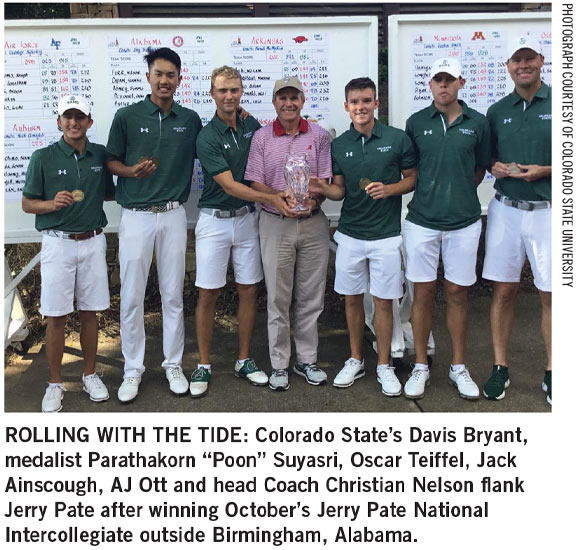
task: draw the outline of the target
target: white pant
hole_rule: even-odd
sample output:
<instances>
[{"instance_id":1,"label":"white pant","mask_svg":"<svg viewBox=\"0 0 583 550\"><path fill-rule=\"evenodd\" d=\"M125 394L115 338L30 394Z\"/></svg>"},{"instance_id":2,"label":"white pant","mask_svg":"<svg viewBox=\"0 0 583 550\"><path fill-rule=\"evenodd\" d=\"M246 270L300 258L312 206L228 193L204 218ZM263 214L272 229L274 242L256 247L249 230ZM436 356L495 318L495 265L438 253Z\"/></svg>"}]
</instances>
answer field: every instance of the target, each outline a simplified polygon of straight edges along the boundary
<instances>
[{"instance_id":1,"label":"white pant","mask_svg":"<svg viewBox=\"0 0 583 550\"><path fill-rule=\"evenodd\" d=\"M67 315L74 310L74 296L77 303L77 311L102 311L108 309L110 304L109 297L108 278L106 258L106 236L102 234L82 241L77 241L47 234L43 235L41 254L41 302L40 313L45 316L56 317Z\"/></svg>"},{"instance_id":2,"label":"white pant","mask_svg":"<svg viewBox=\"0 0 583 550\"><path fill-rule=\"evenodd\" d=\"M185 209L181 207L164 213L136 212L122 208L119 231L119 252L121 284L120 324L121 328L122 350L125 359L124 378L138 376L144 372L145 339L144 322L144 303L145 291L153 253L155 250L160 291L162 302L163 324L163 350L164 360L162 364L163 368L181 366L184 343L183 293L185 272L186 234L187 225Z\"/></svg>"},{"instance_id":3,"label":"white pant","mask_svg":"<svg viewBox=\"0 0 583 550\"><path fill-rule=\"evenodd\" d=\"M406 262L406 278L413 282L430 282L436 280L440 253L443 261L445 279L460 286L472 286L476 281L476 269L477 253L482 226L481 219L468 226L457 230L443 231L426 228L405 220L403 227L403 237L405 242Z\"/></svg>"},{"instance_id":4,"label":"white pant","mask_svg":"<svg viewBox=\"0 0 583 550\"><path fill-rule=\"evenodd\" d=\"M256 284L263 279L263 274L259 238L259 213L255 212L231 218L217 218L211 215L201 212L195 229L196 241L196 286L205 289L215 289L224 287L226 283L226 276L229 259L231 256L236 283L246 285Z\"/></svg>"},{"instance_id":5,"label":"white pant","mask_svg":"<svg viewBox=\"0 0 583 550\"><path fill-rule=\"evenodd\" d=\"M552 208L529 211L520 210L501 203L493 198L489 204L486 235L486 252L482 278L499 282L520 283L521 273L527 256L534 276L534 285L541 291L552 292L552 233L551 229L552 215Z\"/></svg>"},{"instance_id":6,"label":"white pant","mask_svg":"<svg viewBox=\"0 0 583 550\"><path fill-rule=\"evenodd\" d=\"M400 299L403 295L403 281L401 251L402 236L398 236L375 240L366 240L356 239L336 231L334 238L338 245L336 256L336 264L335 291L340 294L347 295L358 295L368 292L375 297L383 299Z\"/></svg>"}]
</instances>

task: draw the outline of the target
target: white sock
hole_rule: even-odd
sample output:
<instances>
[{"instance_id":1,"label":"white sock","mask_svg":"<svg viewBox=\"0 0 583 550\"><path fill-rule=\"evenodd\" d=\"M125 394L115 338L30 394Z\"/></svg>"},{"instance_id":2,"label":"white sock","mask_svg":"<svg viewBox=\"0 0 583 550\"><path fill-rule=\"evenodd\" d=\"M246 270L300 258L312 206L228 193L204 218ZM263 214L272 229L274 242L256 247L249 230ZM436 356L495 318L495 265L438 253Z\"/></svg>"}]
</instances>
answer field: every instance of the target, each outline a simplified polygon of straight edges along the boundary
<instances>
[{"instance_id":1,"label":"white sock","mask_svg":"<svg viewBox=\"0 0 583 550\"><path fill-rule=\"evenodd\" d=\"M363 360L359 360L353 357L350 358L353 359L355 361L359 362L361 365L363 362Z\"/></svg>"},{"instance_id":2,"label":"white sock","mask_svg":"<svg viewBox=\"0 0 583 550\"><path fill-rule=\"evenodd\" d=\"M199 363L197 368L203 368L209 371L211 370L211 365L209 364L201 364Z\"/></svg>"},{"instance_id":3,"label":"white sock","mask_svg":"<svg viewBox=\"0 0 583 550\"><path fill-rule=\"evenodd\" d=\"M450 368L452 373L458 373L464 369L465 369L465 364L458 364L454 365L451 365Z\"/></svg>"},{"instance_id":4,"label":"white sock","mask_svg":"<svg viewBox=\"0 0 583 550\"><path fill-rule=\"evenodd\" d=\"M429 366L426 364L419 363L415 363L415 369L421 369L427 371L429 370Z\"/></svg>"},{"instance_id":5,"label":"white sock","mask_svg":"<svg viewBox=\"0 0 583 550\"><path fill-rule=\"evenodd\" d=\"M239 365L239 366L243 366L245 361L249 360L249 358L244 358L246 359L238 359L237 362Z\"/></svg>"}]
</instances>

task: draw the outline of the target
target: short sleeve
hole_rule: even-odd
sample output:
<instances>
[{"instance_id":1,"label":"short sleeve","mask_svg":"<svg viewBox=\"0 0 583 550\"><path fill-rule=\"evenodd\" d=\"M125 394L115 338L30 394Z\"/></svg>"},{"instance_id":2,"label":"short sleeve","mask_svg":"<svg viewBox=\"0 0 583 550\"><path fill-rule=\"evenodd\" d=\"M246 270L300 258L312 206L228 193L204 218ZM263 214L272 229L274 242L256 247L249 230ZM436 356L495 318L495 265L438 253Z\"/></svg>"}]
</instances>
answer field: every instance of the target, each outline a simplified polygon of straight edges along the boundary
<instances>
[{"instance_id":1,"label":"short sleeve","mask_svg":"<svg viewBox=\"0 0 583 550\"><path fill-rule=\"evenodd\" d=\"M194 137L195 135L194 154L194 158L198 158L200 159L198 152L198 137L200 133L203 128L202 122L198 113L194 112L194 120L195 130Z\"/></svg>"},{"instance_id":2,"label":"short sleeve","mask_svg":"<svg viewBox=\"0 0 583 550\"><path fill-rule=\"evenodd\" d=\"M266 183L264 164L264 132L260 131L257 131L252 138L245 174L245 180L251 182Z\"/></svg>"},{"instance_id":3,"label":"short sleeve","mask_svg":"<svg viewBox=\"0 0 583 550\"><path fill-rule=\"evenodd\" d=\"M399 168L407 170L416 167L418 162L417 158L417 154L415 148L411 139L405 132L402 135L401 166Z\"/></svg>"},{"instance_id":4,"label":"short sleeve","mask_svg":"<svg viewBox=\"0 0 583 550\"><path fill-rule=\"evenodd\" d=\"M41 152L36 150L31 156L27 170L25 180L25 184L23 190L23 196L33 199L44 199L44 179Z\"/></svg>"},{"instance_id":5,"label":"short sleeve","mask_svg":"<svg viewBox=\"0 0 583 550\"><path fill-rule=\"evenodd\" d=\"M487 119L483 118L483 127L477 147L476 152L476 165L482 168L490 168L492 159L492 149L490 125Z\"/></svg>"},{"instance_id":6,"label":"short sleeve","mask_svg":"<svg viewBox=\"0 0 583 550\"><path fill-rule=\"evenodd\" d=\"M338 153L338 138L331 143L332 166L333 175L344 175L341 168L339 163L336 158Z\"/></svg>"},{"instance_id":7,"label":"short sleeve","mask_svg":"<svg viewBox=\"0 0 583 550\"><path fill-rule=\"evenodd\" d=\"M217 143L207 139L205 133L200 133L196 141L196 147L197 155L204 169L211 177L226 171L230 170L228 163L224 156L223 150Z\"/></svg>"},{"instance_id":8,"label":"short sleeve","mask_svg":"<svg viewBox=\"0 0 583 550\"><path fill-rule=\"evenodd\" d=\"M106 150L106 158L114 158L123 162L125 158L127 143L127 132L126 125L118 111L114 117L110 130Z\"/></svg>"},{"instance_id":9,"label":"short sleeve","mask_svg":"<svg viewBox=\"0 0 583 550\"><path fill-rule=\"evenodd\" d=\"M491 155L492 158L498 158L499 154L498 155L497 137L496 132L494 126L494 121L493 110L491 106L488 110L486 115L488 123L490 139L490 143Z\"/></svg>"},{"instance_id":10,"label":"short sleeve","mask_svg":"<svg viewBox=\"0 0 583 550\"><path fill-rule=\"evenodd\" d=\"M414 135L414 126L413 122L412 117L409 117L406 122L405 132L413 144L414 148L417 153L417 146L415 142Z\"/></svg>"}]
</instances>

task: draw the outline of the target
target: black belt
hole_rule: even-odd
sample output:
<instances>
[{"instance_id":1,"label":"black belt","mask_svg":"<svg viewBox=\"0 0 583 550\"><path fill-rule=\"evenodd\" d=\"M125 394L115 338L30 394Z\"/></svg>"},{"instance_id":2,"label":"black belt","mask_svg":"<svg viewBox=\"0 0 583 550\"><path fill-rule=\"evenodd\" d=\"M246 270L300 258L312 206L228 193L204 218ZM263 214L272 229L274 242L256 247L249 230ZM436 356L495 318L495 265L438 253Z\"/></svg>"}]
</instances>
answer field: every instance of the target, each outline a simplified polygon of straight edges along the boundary
<instances>
[{"instance_id":1,"label":"black belt","mask_svg":"<svg viewBox=\"0 0 583 550\"><path fill-rule=\"evenodd\" d=\"M505 205L522 210L529 211L551 208L551 201L531 201L517 200L511 199L500 194L501 193L495 193L495 199Z\"/></svg>"},{"instance_id":2,"label":"black belt","mask_svg":"<svg viewBox=\"0 0 583 550\"><path fill-rule=\"evenodd\" d=\"M310 212L310 214L304 216L296 217L286 216L282 214L269 211L265 209L262 209L262 211L273 216L280 217L278 218L285 219L294 219L299 220L306 219L312 217L320 212L320 207L317 207Z\"/></svg>"},{"instance_id":3,"label":"black belt","mask_svg":"<svg viewBox=\"0 0 583 550\"><path fill-rule=\"evenodd\" d=\"M206 208L201 208L200 212L222 219L227 219L242 216L251 213L255 212L256 208L255 205L247 205L237 209L232 209L226 210Z\"/></svg>"}]
</instances>

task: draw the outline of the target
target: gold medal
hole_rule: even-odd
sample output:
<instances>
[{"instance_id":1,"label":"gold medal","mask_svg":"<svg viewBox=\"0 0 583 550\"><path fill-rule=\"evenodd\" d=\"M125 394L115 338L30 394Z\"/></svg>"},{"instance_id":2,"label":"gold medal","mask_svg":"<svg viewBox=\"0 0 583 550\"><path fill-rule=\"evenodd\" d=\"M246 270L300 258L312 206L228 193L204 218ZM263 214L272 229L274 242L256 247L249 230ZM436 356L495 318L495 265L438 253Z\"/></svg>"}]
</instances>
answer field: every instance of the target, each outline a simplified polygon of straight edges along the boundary
<instances>
[{"instance_id":1,"label":"gold medal","mask_svg":"<svg viewBox=\"0 0 583 550\"><path fill-rule=\"evenodd\" d=\"M82 190L78 189L74 189L72 192L72 194L74 202L80 202L84 200L84 193Z\"/></svg>"},{"instance_id":2,"label":"gold medal","mask_svg":"<svg viewBox=\"0 0 583 550\"><path fill-rule=\"evenodd\" d=\"M508 167L510 173L513 174L520 174L521 172L521 171L517 165L517 164L513 162Z\"/></svg>"},{"instance_id":3,"label":"gold medal","mask_svg":"<svg viewBox=\"0 0 583 550\"><path fill-rule=\"evenodd\" d=\"M360 188L364 191L368 185L369 185L372 183L370 179L366 178L361 178L359 182L359 184Z\"/></svg>"},{"instance_id":4,"label":"gold medal","mask_svg":"<svg viewBox=\"0 0 583 550\"><path fill-rule=\"evenodd\" d=\"M160 159L157 157L151 157L150 160L157 166L159 166L160 162Z\"/></svg>"}]
</instances>

